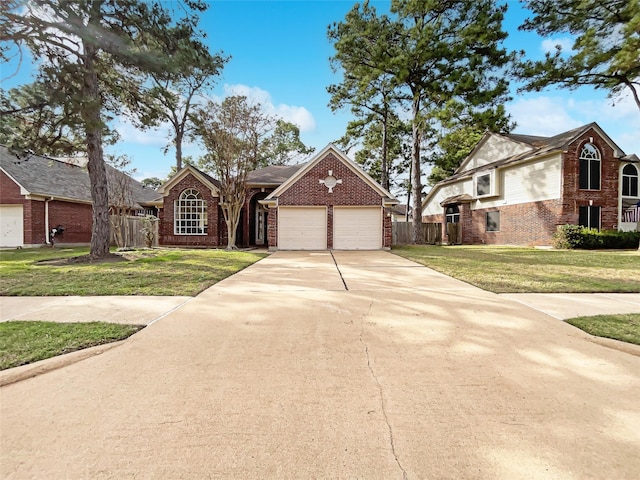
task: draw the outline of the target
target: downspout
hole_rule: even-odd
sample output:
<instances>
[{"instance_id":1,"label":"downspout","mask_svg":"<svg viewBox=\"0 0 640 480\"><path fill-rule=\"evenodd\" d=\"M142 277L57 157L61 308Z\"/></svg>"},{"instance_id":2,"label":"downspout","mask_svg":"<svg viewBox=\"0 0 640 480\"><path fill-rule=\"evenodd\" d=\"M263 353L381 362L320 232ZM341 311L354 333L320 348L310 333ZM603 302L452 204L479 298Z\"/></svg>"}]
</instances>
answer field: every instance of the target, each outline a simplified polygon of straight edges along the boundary
<instances>
[{"instance_id":1,"label":"downspout","mask_svg":"<svg viewBox=\"0 0 640 480\"><path fill-rule=\"evenodd\" d=\"M50 246L51 244L49 236L49 230L50 232L49 225L49 202L55 198L51 197L50 198L45 200L45 240L47 245Z\"/></svg>"}]
</instances>

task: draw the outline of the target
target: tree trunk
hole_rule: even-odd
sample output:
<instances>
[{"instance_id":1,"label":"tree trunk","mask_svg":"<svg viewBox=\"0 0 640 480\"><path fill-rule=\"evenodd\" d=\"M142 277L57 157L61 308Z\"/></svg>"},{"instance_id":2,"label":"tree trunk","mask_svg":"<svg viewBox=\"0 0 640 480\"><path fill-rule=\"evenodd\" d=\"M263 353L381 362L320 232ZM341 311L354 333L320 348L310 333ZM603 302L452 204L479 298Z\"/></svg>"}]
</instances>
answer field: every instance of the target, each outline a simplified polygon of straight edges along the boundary
<instances>
[{"instance_id":1,"label":"tree trunk","mask_svg":"<svg viewBox=\"0 0 640 480\"><path fill-rule=\"evenodd\" d=\"M234 203L224 203L220 205L223 212L224 219L227 227L227 250L233 250L237 249L236 242L237 228L239 223L242 206L244 202L244 200L238 204Z\"/></svg>"},{"instance_id":2,"label":"tree trunk","mask_svg":"<svg viewBox=\"0 0 640 480\"><path fill-rule=\"evenodd\" d=\"M89 173L92 203L92 231L90 255L94 257L103 257L109 254L110 233L108 185L102 147L101 97L99 87L97 74L94 62L96 54L95 48L92 44L84 43L84 64L85 68L83 90L83 97L86 101L82 109L82 115L85 125L86 141L88 160L87 168Z\"/></svg>"},{"instance_id":3,"label":"tree trunk","mask_svg":"<svg viewBox=\"0 0 640 480\"><path fill-rule=\"evenodd\" d=\"M387 146L388 138L388 114L386 111L383 118L382 143L382 148L381 171L381 182L382 186L385 190L389 191L389 183L388 160L388 144Z\"/></svg>"},{"instance_id":4,"label":"tree trunk","mask_svg":"<svg viewBox=\"0 0 640 480\"><path fill-rule=\"evenodd\" d=\"M175 140L176 156L176 172L180 171L182 168L182 147L183 133L181 132L176 132Z\"/></svg>"},{"instance_id":5,"label":"tree trunk","mask_svg":"<svg viewBox=\"0 0 640 480\"><path fill-rule=\"evenodd\" d=\"M412 213L413 217L412 222L412 231L411 240L413 244L423 243L423 236L421 196L422 189L421 180L421 173L420 150L421 137L419 121L420 99L415 93L412 104L412 114L413 118L412 131L412 142L411 181L413 197Z\"/></svg>"}]
</instances>

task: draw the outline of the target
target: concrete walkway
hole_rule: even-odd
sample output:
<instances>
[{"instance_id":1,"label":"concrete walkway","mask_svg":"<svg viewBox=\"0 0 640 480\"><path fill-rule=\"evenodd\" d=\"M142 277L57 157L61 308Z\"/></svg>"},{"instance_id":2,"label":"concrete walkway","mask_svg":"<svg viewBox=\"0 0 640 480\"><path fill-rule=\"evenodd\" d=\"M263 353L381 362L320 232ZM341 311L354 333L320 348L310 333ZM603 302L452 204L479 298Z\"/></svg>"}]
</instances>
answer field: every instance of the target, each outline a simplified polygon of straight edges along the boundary
<instances>
[{"instance_id":1,"label":"concrete walkway","mask_svg":"<svg viewBox=\"0 0 640 480\"><path fill-rule=\"evenodd\" d=\"M308 253L278 252L214 286L113 349L74 364L0 389L1 458L2 478L320 478L635 479L640 468L640 357L594 344L585 333L508 298L486 292L385 252L328 252Z\"/></svg>"}]
</instances>

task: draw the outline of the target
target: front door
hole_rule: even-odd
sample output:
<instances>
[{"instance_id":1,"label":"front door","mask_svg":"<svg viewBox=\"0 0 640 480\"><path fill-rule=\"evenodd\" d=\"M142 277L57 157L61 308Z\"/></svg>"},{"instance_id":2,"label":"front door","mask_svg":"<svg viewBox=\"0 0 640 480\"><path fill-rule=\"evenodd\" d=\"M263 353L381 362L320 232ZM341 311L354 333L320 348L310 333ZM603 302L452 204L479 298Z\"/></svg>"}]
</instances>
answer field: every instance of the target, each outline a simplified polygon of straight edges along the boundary
<instances>
[{"instance_id":1,"label":"front door","mask_svg":"<svg viewBox=\"0 0 640 480\"><path fill-rule=\"evenodd\" d=\"M256 245L265 245L267 242L267 217L268 211L266 207L256 202L255 217L255 239Z\"/></svg>"}]
</instances>

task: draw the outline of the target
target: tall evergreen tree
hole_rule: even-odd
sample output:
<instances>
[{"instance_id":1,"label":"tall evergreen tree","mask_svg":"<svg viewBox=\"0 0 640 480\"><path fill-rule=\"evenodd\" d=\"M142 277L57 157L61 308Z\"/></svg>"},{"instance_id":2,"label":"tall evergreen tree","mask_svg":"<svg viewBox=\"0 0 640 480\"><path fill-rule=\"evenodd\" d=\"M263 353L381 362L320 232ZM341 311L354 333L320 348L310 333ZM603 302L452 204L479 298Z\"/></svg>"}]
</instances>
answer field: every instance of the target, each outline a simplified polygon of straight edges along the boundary
<instances>
[{"instance_id":1,"label":"tall evergreen tree","mask_svg":"<svg viewBox=\"0 0 640 480\"><path fill-rule=\"evenodd\" d=\"M81 132L87 158L93 208L93 222L90 254L94 257L108 256L110 238L108 193L103 148L103 133L108 120L107 112L118 113L122 104L135 105L141 101L140 73L167 71L171 69L171 57L157 47L163 43L162 38L175 37L187 41L195 35L193 13L204 9L206 5L198 0L182 0L182 14L174 21L175 12L168 12L162 1L124 0L33 0L29 2L18 0L5 0L0 5L0 59L4 61L13 50L27 47L41 63L36 82L43 91L43 97L49 105L63 109L62 122ZM37 142L23 147L38 150L39 146ZM3 117L13 112L2 112Z\"/></svg>"},{"instance_id":2,"label":"tall evergreen tree","mask_svg":"<svg viewBox=\"0 0 640 480\"><path fill-rule=\"evenodd\" d=\"M640 110L640 0L526 0L525 5L533 14L520 28L527 31L534 31L546 37L556 34L566 34L572 36L573 44L570 51L563 50L558 44L555 52L546 54L545 59L541 61L524 60L519 66L518 74L526 83L525 89L539 91L548 86L557 85L573 89L586 85L605 90L614 97L626 91L631 93L636 104Z\"/></svg>"},{"instance_id":3,"label":"tall evergreen tree","mask_svg":"<svg viewBox=\"0 0 640 480\"><path fill-rule=\"evenodd\" d=\"M503 71L513 58L501 45L507 34L502 29L502 22L506 6L498 6L495 1L479 2L472 0L391 0L391 16L379 15L367 4L355 6L342 23L332 26L336 54L334 58L349 75L364 83L372 83L386 74L390 77L399 97L410 106L412 132L411 181L413 197L413 219L412 242L421 242L422 232L421 222L423 141L433 146L435 135L442 124L442 117L453 102L465 104L476 110L492 109L507 99L508 84Z\"/></svg>"}]
</instances>

